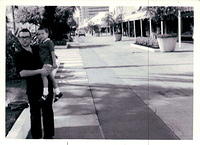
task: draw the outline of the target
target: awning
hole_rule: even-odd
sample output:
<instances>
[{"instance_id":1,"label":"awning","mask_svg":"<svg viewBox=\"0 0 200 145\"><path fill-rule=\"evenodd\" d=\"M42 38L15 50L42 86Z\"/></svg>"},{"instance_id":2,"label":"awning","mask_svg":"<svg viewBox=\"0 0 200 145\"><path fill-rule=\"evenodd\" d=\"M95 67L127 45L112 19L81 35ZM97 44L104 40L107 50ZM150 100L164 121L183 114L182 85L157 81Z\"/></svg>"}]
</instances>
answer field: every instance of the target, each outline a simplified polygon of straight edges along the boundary
<instances>
[{"instance_id":1,"label":"awning","mask_svg":"<svg viewBox=\"0 0 200 145\"><path fill-rule=\"evenodd\" d=\"M99 12L99 13L88 21L89 24L96 25L106 26L107 25L104 20L101 20L107 16L105 15L109 12Z\"/></svg>"},{"instance_id":2,"label":"awning","mask_svg":"<svg viewBox=\"0 0 200 145\"><path fill-rule=\"evenodd\" d=\"M84 24L78 26L79 30L81 28L84 28L88 26L88 23L84 23Z\"/></svg>"},{"instance_id":3,"label":"awning","mask_svg":"<svg viewBox=\"0 0 200 145\"><path fill-rule=\"evenodd\" d=\"M124 17L123 21L132 21L142 19L150 18L150 17L147 13L146 11L140 11L142 12L138 12Z\"/></svg>"}]
</instances>

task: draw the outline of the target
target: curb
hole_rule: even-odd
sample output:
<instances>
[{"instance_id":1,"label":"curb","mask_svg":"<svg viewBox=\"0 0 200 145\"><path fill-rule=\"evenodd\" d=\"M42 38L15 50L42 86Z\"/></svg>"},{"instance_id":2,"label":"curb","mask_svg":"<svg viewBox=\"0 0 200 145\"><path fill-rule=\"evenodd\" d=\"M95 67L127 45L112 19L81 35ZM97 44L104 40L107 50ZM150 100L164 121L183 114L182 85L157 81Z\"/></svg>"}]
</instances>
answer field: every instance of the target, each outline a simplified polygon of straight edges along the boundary
<instances>
[{"instance_id":1,"label":"curb","mask_svg":"<svg viewBox=\"0 0 200 145\"><path fill-rule=\"evenodd\" d=\"M26 137L27 137L31 127L30 124L30 107L26 108L25 108L17 119L12 127L8 133L6 137L8 139L26 139ZM57 61L58 67L54 70L53 71L53 75L54 77L58 69L60 64L58 60Z\"/></svg>"},{"instance_id":2,"label":"curb","mask_svg":"<svg viewBox=\"0 0 200 145\"><path fill-rule=\"evenodd\" d=\"M30 108L28 107L29 108L25 108L20 115L16 121L6 137L6 138L11 139L21 139L26 138L30 129Z\"/></svg>"},{"instance_id":3,"label":"curb","mask_svg":"<svg viewBox=\"0 0 200 145\"><path fill-rule=\"evenodd\" d=\"M68 44L69 46L68 42L66 45L55 45L55 47L53 48L58 49L64 49L68 48Z\"/></svg>"},{"instance_id":4,"label":"curb","mask_svg":"<svg viewBox=\"0 0 200 145\"><path fill-rule=\"evenodd\" d=\"M160 52L160 49L154 49L149 47L138 45L131 43L130 46L135 48L144 50L154 52Z\"/></svg>"}]
</instances>

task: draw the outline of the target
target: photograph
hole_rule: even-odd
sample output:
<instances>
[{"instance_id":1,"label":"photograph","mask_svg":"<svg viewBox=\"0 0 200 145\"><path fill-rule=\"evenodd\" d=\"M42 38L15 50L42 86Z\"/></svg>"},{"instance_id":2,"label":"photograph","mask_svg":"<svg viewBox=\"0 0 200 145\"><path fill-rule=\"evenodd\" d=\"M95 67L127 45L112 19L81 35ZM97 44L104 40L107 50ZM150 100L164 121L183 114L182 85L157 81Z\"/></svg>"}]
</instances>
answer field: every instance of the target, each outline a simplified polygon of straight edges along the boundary
<instances>
[{"instance_id":1,"label":"photograph","mask_svg":"<svg viewBox=\"0 0 200 145\"><path fill-rule=\"evenodd\" d=\"M196 128L196 121L200 119L196 111L196 107L200 102L195 101L199 92L197 86L200 81L196 82L194 77L197 68L196 61L200 54L198 50L196 51L198 32L196 21L198 7L193 4L173 5L164 3L154 4L149 0L147 4L135 2L128 4L96 3L86 3L80 2L63 4L47 3L38 4L32 3L8 3L2 7L4 11L3 15L5 27L4 36L4 45L0 45L5 49L4 56L4 93L2 105L4 117L3 122L4 133L1 137L4 142L10 142L23 141L27 142L34 141L60 142L71 145L78 141L77 145L93 144L116 145L157 145L159 141L163 142L174 141L174 145L182 141L188 141L195 145L199 141L199 137L200 127Z\"/></svg>"}]
</instances>

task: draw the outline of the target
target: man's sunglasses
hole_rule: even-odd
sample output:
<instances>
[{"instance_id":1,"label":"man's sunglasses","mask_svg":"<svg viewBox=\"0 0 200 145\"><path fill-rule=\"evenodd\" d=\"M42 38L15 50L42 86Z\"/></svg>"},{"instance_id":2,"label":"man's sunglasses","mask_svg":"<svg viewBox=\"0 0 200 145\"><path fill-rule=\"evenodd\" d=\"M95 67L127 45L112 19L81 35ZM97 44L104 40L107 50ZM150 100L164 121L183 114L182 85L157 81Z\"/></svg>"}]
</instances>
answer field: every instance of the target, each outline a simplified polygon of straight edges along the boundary
<instances>
[{"instance_id":1,"label":"man's sunglasses","mask_svg":"<svg viewBox=\"0 0 200 145\"><path fill-rule=\"evenodd\" d=\"M32 38L29 36L22 36L20 37L19 35L19 38L25 39Z\"/></svg>"}]
</instances>

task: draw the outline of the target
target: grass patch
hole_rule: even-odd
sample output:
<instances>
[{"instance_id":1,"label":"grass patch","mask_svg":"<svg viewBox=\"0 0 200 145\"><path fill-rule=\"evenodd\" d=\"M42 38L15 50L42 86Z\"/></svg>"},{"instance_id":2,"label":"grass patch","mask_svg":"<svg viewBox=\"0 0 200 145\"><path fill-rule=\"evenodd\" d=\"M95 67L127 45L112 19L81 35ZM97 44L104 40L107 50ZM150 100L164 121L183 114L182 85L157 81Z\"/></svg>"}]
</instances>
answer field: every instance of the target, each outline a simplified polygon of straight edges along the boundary
<instances>
[{"instance_id":1,"label":"grass patch","mask_svg":"<svg viewBox=\"0 0 200 145\"><path fill-rule=\"evenodd\" d=\"M6 107L6 136L8 133L11 129L14 124L23 110L28 107L28 103L23 101L15 101L17 102L13 102L8 105L8 107Z\"/></svg>"},{"instance_id":2,"label":"grass patch","mask_svg":"<svg viewBox=\"0 0 200 145\"><path fill-rule=\"evenodd\" d=\"M8 80L10 81L6 81L6 101L5 99L6 103L5 110L6 117L5 115L6 121L6 136L10 130L21 113L27 106L28 108L28 100L26 94L26 89L25 91L26 84L24 80Z\"/></svg>"}]
</instances>

